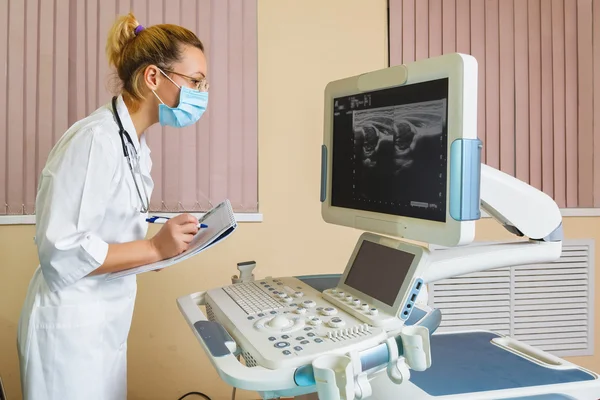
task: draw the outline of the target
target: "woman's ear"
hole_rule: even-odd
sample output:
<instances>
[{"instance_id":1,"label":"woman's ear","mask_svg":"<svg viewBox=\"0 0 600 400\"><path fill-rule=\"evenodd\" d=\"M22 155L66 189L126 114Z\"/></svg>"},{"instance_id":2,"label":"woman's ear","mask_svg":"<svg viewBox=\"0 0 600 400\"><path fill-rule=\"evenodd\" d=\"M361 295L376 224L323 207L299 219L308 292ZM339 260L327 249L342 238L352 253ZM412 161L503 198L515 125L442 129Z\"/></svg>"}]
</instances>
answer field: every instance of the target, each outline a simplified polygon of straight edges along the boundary
<instances>
[{"instance_id":1,"label":"woman's ear","mask_svg":"<svg viewBox=\"0 0 600 400\"><path fill-rule=\"evenodd\" d=\"M157 90L160 80L160 73L157 67L153 65L149 65L144 71L144 82L147 87L152 91Z\"/></svg>"}]
</instances>

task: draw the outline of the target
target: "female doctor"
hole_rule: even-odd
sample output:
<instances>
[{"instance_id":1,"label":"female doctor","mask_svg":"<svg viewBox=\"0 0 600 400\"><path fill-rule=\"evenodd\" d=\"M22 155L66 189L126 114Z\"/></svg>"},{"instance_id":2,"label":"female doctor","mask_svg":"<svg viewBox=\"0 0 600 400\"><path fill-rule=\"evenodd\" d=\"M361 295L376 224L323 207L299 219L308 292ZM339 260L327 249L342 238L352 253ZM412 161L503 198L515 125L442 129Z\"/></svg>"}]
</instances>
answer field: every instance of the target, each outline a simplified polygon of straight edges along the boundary
<instances>
[{"instance_id":1,"label":"female doctor","mask_svg":"<svg viewBox=\"0 0 600 400\"><path fill-rule=\"evenodd\" d=\"M106 274L165 259L183 252L197 230L198 220L186 213L169 220L154 237L146 240L147 225L146 218L153 186L150 153L143 133L154 123L182 128L198 121L207 106L206 62L203 45L193 32L179 26L165 24L143 28L131 14L118 19L110 30L106 49L109 62L114 66L122 85L120 95L68 129L54 147L41 174L36 203L36 240L40 264L31 280L19 323L18 349L24 400L124 400L127 396L126 374L126 351L136 292L135 275L107 282Z\"/></svg>"}]
</instances>

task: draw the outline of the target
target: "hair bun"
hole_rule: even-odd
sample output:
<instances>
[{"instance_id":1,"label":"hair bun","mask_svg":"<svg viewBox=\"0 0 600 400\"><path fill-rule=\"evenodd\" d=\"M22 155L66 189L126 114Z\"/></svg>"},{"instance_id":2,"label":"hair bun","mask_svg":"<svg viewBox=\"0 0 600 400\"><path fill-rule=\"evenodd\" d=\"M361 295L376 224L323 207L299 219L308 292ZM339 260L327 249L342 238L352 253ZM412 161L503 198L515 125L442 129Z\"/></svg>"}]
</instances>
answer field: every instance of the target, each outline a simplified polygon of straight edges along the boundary
<instances>
[{"instance_id":1,"label":"hair bun","mask_svg":"<svg viewBox=\"0 0 600 400\"><path fill-rule=\"evenodd\" d=\"M139 23L133 14L131 13L118 17L117 19L109 31L106 47L106 53L109 64L113 65L118 71L123 59L123 49L128 42L134 39L138 33L138 28L145 29Z\"/></svg>"}]
</instances>

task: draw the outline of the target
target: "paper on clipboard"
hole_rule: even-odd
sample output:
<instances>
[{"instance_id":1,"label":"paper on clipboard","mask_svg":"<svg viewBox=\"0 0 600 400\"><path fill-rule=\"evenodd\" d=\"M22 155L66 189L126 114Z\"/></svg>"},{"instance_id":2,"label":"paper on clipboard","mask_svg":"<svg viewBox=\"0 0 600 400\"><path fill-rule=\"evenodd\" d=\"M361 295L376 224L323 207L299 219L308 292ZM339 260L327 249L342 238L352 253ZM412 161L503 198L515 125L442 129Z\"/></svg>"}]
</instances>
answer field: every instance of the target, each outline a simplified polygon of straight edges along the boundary
<instances>
[{"instance_id":1,"label":"paper on clipboard","mask_svg":"<svg viewBox=\"0 0 600 400\"><path fill-rule=\"evenodd\" d=\"M232 233L237 227L237 223L229 200L225 200L206 213L199 221L209 227L200 230L194 237L186 251L174 257L161 261L121 271L108 274L107 279L108 281L135 274L166 268L196 255L224 239Z\"/></svg>"}]
</instances>

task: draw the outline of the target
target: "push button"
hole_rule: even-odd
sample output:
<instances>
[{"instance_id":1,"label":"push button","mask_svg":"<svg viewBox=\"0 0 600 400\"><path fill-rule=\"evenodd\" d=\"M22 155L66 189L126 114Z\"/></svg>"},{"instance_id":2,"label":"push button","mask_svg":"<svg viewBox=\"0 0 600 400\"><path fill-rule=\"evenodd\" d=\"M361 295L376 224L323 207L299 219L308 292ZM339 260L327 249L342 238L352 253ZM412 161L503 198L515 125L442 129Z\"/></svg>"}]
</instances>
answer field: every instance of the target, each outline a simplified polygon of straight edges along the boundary
<instances>
[{"instance_id":1,"label":"push button","mask_svg":"<svg viewBox=\"0 0 600 400\"><path fill-rule=\"evenodd\" d=\"M311 300L308 300L303 302L304 306L309 308L317 306L315 302Z\"/></svg>"},{"instance_id":2,"label":"push button","mask_svg":"<svg viewBox=\"0 0 600 400\"><path fill-rule=\"evenodd\" d=\"M277 342L275 345L276 348L284 348L289 346L290 344L287 342Z\"/></svg>"},{"instance_id":3,"label":"push button","mask_svg":"<svg viewBox=\"0 0 600 400\"><path fill-rule=\"evenodd\" d=\"M284 350L282 353L287 356L288 355L289 355L292 353L288 350Z\"/></svg>"},{"instance_id":4,"label":"push button","mask_svg":"<svg viewBox=\"0 0 600 400\"><path fill-rule=\"evenodd\" d=\"M270 341L274 341L277 339L274 337L269 337L268 340Z\"/></svg>"}]
</instances>

